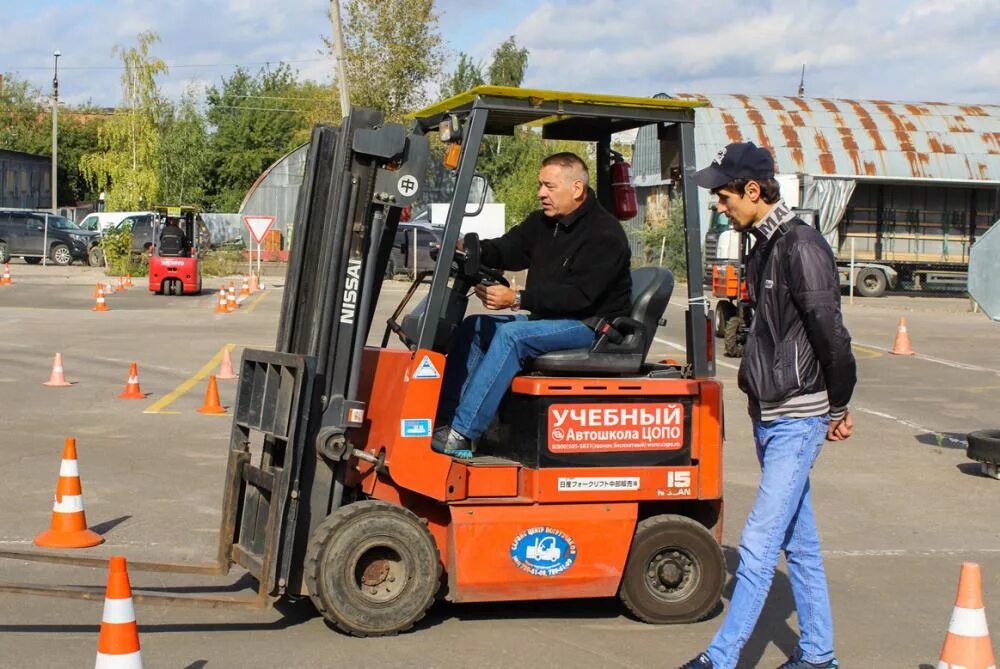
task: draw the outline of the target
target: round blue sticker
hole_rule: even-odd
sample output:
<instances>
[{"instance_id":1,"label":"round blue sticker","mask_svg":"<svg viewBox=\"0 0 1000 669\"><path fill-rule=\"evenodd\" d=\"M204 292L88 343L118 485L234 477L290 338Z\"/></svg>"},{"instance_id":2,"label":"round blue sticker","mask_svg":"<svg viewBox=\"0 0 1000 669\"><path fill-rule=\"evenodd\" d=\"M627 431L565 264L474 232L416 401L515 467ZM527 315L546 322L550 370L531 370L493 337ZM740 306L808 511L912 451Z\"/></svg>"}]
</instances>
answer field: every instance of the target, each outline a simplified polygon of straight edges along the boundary
<instances>
[{"instance_id":1,"label":"round blue sticker","mask_svg":"<svg viewBox=\"0 0 1000 669\"><path fill-rule=\"evenodd\" d=\"M510 556L516 566L527 573L536 576L553 576L563 573L571 567L576 559L577 549L575 542L571 537L560 530L552 527L542 526L527 529L515 537L510 548Z\"/></svg>"}]
</instances>

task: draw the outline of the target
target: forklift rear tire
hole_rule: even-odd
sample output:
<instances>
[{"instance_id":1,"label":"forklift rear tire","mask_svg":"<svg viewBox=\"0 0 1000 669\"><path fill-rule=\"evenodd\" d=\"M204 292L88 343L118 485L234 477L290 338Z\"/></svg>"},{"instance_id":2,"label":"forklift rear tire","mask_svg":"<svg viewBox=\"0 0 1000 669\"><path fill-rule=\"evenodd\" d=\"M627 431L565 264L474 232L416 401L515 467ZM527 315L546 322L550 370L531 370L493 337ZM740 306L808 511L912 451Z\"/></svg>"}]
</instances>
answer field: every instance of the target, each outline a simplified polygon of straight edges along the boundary
<instances>
[{"instance_id":1,"label":"forklift rear tire","mask_svg":"<svg viewBox=\"0 0 1000 669\"><path fill-rule=\"evenodd\" d=\"M716 336L722 339L725 335L725 327L727 322L732 318L738 316L738 310L736 306L730 302L721 300L717 303L716 312Z\"/></svg>"},{"instance_id":2,"label":"forklift rear tire","mask_svg":"<svg viewBox=\"0 0 1000 669\"><path fill-rule=\"evenodd\" d=\"M321 614L341 631L360 637L392 635L410 628L424 616L440 586L441 574L440 557L435 541L424 523L408 509L376 500L367 500L350 504L339 509L318 526L310 538L305 560L305 577L313 603Z\"/></svg>"},{"instance_id":3,"label":"forklift rear tire","mask_svg":"<svg viewBox=\"0 0 1000 669\"><path fill-rule=\"evenodd\" d=\"M721 548L709 530L695 520L679 515L665 514L647 518L638 524L632 543L619 594L620 599L630 612L644 622L656 624L672 624L696 622L711 613L720 602L726 574L724 557Z\"/></svg>"}]
</instances>

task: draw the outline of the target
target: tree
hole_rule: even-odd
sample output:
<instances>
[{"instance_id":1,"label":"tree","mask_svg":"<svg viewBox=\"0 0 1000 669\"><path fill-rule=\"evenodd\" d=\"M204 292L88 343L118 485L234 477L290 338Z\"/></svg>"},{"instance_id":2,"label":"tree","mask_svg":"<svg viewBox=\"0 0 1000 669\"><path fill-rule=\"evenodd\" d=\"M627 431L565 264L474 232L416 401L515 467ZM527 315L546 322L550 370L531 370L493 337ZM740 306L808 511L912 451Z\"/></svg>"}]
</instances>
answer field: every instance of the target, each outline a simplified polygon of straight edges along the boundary
<instances>
[{"instance_id":1,"label":"tree","mask_svg":"<svg viewBox=\"0 0 1000 669\"><path fill-rule=\"evenodd\" d=\"M441 89L441 98L448 98L485 83L481 66L477 64L465 52L460 52L458 62L454 71L443 83Z\"/></svg>"},{"instance_id":2,"label":"tree","mask_svg":"<svg viewBox=\"0 0 1000 669\"><path fill-rule=\"evenodd\" d=\"M150 56L150 47L160 40L156 32L148 31L137 35L137 46L129 49L116 46L112 53L120 56L124 69L121 80L124 107L118 109L98 131L97 151L86 153L80 159L81 172L95 190L103 190L106 194L106 205L109 210L125 210L149 207L157 200L159 192L160 124L163 115L161 98L156 79L169 70L161 59Z\"/></svg>"},{"instance_id":3,"label":"tree","mask_svg":"<svg viewBox=\"0 0 1000 669\"><path fill-rule=\"evenodd\" d=\"M680 196L670 199L664 194L647 198L646 209L645 226L642 234L643 248L646 263L663 266L670 269L676 277L686 276L687 257L684 224L684 207L683 200Z\"/></svg>"},{"instance_id":4,"label":"tree","mask_svg":"<svg viewBox=\"0 0 1000 669\"><path fill-rule=\"evenodd\" d=\"M514 87L520 87L523 81L528 62L529 52L527 48L517 48L515 37L511 36L493 51L493 58L488 69L488 78L490 85Z\"/></svg>"},{"instance_id":5,"label":"tree","mask_svg":"<svg viewBox=\"0 0 1000 669\"><path fill-rule=\"evenodd\" d=\"M205 198L215 211L236 212L247 191L265 169L296 146L296 137L300 136L303 114L297 106L295 75L286 63L272 69L262 69L255 77L243 68L238 68L231 77L223 79L221 88L211 87L207 92L207 120L213 130L210 146L211 155L208 168L208 182L211 186Z\"/></svg>"},{"instance_id":6,"label":"tree","mask_svg":"<svg viewBox=\"0 0 1000 669\"><path fill-rule=\"evenodd\" d=\"M413 110L425 102L425 87L432 80L443 57L442 42L438 29L438 16L434 11L434 0L346 0L344 34L345 65L352 104L381 110L389 120L398 120L407 112Z\"/></svg>"},{"instance_id":7,"label":"tree","mask_svg":"<svg viewBox=\"0 0 1000 669\"><path fill-rule=\"evenodd\" d=\"M183 204L203 204L205 199L206 181L209 162L207 123L205 117L197 110L193 91L189 89L184 94L179 105L171 107L163 126L159 160L160 172L160 198L164 203Z\"/></svg>"}]
</instances>

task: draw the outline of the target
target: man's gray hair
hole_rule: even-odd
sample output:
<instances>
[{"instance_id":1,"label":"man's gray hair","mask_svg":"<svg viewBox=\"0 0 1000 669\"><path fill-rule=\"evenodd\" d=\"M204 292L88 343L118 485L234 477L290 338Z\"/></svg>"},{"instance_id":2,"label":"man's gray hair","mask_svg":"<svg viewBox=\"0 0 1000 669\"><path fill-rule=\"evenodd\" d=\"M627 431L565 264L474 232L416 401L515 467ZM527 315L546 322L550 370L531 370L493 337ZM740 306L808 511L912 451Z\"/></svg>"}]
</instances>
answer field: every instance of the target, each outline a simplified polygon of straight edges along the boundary
<instances>
[{"instance_id":1,"label":"man's gray hair","mask_svg":"<svg viewBox=\"0 0 1000 669\"><path fill-rule=\"evenodd\" d=\"M542 166L557 165L569 171L573 179L578 179L582 181L585 187L589 187L589 171L585 162L577 155L571 152L559 152L546 157L542 162Z\"/></svg>"}]
</instances>

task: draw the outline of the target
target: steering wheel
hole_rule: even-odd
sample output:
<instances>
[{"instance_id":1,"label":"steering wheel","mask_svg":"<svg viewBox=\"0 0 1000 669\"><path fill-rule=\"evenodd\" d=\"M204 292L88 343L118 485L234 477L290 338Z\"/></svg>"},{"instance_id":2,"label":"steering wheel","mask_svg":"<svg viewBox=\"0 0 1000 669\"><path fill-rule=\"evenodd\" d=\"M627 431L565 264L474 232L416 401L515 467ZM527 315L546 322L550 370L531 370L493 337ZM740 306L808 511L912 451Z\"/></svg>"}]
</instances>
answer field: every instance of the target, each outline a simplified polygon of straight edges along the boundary
<instances>
[{"instance_id":1,"label":"steering wheel","mask_svg":"<svg viewBox=\"0 0 1000 669\"><path fill-rule=\"evenodd\" d=\"M464 277L472 283L488 285L499 284L509 288L509 282L503 275L502 271L483 265L481 261L481 252L480 241L477 233L467 233L463 239L464 251L456 251L456 258L459 262L459 270Z\"/></svg>"}]
</instances>

